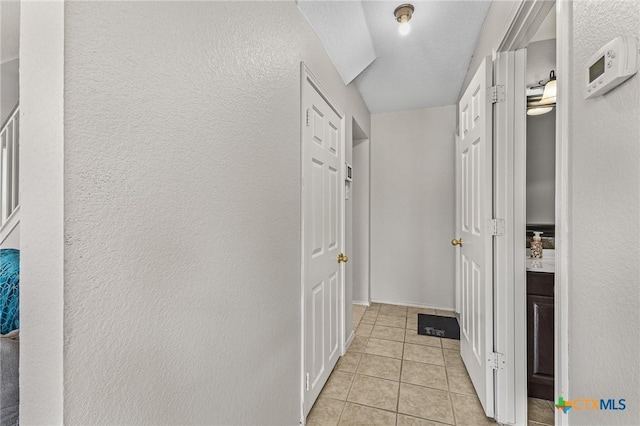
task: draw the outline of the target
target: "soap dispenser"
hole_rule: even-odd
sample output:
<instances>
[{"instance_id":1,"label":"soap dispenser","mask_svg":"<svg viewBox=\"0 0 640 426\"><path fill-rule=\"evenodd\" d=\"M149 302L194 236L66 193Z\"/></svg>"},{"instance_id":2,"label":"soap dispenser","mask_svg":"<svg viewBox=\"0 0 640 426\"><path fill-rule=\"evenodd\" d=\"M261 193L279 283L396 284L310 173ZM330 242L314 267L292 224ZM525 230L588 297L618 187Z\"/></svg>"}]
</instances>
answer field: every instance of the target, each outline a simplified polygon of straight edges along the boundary
<instances>
[{"instance_id":1,"label":"soap dispenser","mask_svg":"<svg viewBox=\"0 0 640 426\"><path fill-rule=\"evenodd\" d=\"M532 240L530 244L530 250L531 258L537 259L542 258L543 249L542 244L541 236L540 235L544 232L534 231L534 235Z\"/></svg>"}]
</instances>

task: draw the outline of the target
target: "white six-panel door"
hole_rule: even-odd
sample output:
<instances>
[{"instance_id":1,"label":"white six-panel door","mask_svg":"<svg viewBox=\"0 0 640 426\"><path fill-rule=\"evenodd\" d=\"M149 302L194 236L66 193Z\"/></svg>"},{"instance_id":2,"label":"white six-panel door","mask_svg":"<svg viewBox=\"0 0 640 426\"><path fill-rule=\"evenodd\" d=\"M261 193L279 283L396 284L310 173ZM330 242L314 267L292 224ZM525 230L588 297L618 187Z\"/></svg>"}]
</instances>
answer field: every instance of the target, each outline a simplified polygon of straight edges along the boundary
<instances>
[{"instance_id":1,"label":"white six-panel door","mask_svg":"<svg viewBox=\"0 0 640 426\"><path fill-rule=\"evenodd\" d=\"M341 118L307 78L304 83L303 108L302 172L303 192L303 268L304 356L303 365L304 383L303 397L304 401L303 414L307 415L341 354L341 314L342 280L341 267L338 261L342 243L342 229L341 214L343 200L341 190L342 144L343 139Z\"/></svg>"},{"instance_id":2,"label":"white six-panel door","mask_svg":"<svg viewBox=\"0 0 640 426\"><path fill-rule=\"evenodd\" d=\"M461 238L459 271L461 282L460 318L461 336L461 355L487 417L494 417L494 372L490 366L493 350L493 289L492 254L493 234L490 230L492 215L493 189L492 182L492 104L487 91L492 84L492 66L491 57L486 57L466 90L459 104L459 125L460 136L457 153L459 180L456 208L460 210L456 217L461 221L456 228L460 230L459 238Z\"/></svg>"}]
</instances>

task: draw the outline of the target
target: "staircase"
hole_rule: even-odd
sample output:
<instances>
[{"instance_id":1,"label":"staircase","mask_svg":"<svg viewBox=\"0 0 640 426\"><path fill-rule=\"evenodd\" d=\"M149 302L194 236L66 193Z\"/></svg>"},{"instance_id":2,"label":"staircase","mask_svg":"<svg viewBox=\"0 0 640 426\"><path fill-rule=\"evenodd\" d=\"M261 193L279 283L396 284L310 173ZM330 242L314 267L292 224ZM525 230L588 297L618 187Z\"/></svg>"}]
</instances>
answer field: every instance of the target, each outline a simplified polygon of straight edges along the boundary
<instances>
[{"instance_id":1,"label":"staircase","mask_svg":"<svg viewBox=\"0 0 640 426\"><path fill-rule=\"evenodd\" d=\"M2 243L5 239L19 223L19 202L20 198L19 185L19 106L17 104L0 131L0 243Z\"/></svg>"}]
</instances>

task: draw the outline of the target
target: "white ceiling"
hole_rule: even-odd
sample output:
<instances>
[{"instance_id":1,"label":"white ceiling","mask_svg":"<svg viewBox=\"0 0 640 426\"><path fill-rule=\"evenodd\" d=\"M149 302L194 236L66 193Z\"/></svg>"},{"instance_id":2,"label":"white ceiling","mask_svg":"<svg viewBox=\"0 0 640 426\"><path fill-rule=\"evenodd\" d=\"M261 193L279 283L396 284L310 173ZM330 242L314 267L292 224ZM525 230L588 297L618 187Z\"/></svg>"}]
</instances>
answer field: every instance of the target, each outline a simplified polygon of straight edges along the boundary
<instances>
[{"instance_id":1,"label":"white ceiling","mask_svg":"<svg viewBox=\"0 0 640 426\"><path fill-rule=\"evenodd\" d=\"M428 0L412 1L415 10L411 23L411 31L406 37L398 34L398 25L393 15L395 9L402 1L388 1L366 0L361 2L367 26L359 24L349 27L349 32L359 32L357 40L365 40L368 31L376 57L372 64L362 66L363 61L350 61L350 57L358 57L358 52L352 49L353 43L335 43L331 45L323 44L337 68L349 69L351 73L362 71L354 80L370 111L374 113L422 108L455 104L472 57L480 31L491 2L487 0L470 0L466 1L450 0ZM344 23L328 22L326 10L323 23L315 15L310 15L300 6L303 12L322 41L327 38L327 34L345 34ZM343 8L345 2L312 0L316 8L337 10ZM311 0L298 0L301 5Z\"/></svg>"},{"instance_id":2,"label":"white ceiling","mask_svg":"<svg viewBox=\"0 0 640 426\"><path fill-rule=\"evenodd\" d=\"M349 84L358 74L375 60L376 57L361 1L332 1L298 0L298 6L318 36L321 42L329 54L344 83Z\"/></svg>"}]
</instances>

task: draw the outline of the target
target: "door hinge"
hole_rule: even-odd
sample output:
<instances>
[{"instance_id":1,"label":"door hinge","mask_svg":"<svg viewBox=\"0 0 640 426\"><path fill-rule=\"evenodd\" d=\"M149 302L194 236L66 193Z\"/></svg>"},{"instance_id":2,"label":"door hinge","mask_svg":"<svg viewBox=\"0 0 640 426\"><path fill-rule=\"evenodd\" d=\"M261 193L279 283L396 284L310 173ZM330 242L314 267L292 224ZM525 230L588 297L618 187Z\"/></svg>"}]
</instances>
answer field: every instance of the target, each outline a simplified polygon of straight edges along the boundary
<instances>
[{"instance_id":1,"label":"door hinge","mask_svg":"<svg viewBox=\"0 0 640 426\"><path fill-rule=\"evenodd\" d=\"M497 86L492 86L488 88L488 94L492 104L505 101L506 98L505 89L503 85L495 85Z\"/></svg>"},{"instance_id":2,"label":"door hinge","mask_svg":"<svg viewBox=\"0 0 640 426\"><path fill-rule=\"evenodd\" d=\"M488 366L490 369L497 370L504 370L506 366L506 358L504 354L500 353L492 352L494 353L489 354L488 362Z\"/></svg>"},{"instance_id":3,"label":"door hinge","mask_svg":"<svg viewBox=\"0 0 640 426\"><path fill-rule=\"evenodd\" d=\"M311 111L312 110L308 109L306 111L306 126L310 126L310 121Z\"/></svg>"},{"instance_id":4,"label":"door hinge","mask_svg":"<svg viewBox=\"0 0 640 426\"><path fill-rule=\"evenodd\" d=\"M503 236L505 232L505 220L503 219L489 219L487 223L487 231L493 236Z\"/></svg>"},{"instance_id":5,"label":"door hinge","mask_svg":"<svg viewBox=\"0 0 640 426\"><path fill-rule=\"evenodd\" d=\"M306 373L305 379L305 383L306 391L308 391L310 390L310 386L309 373Z\"/></svg>"}]
</instances>

